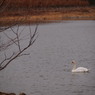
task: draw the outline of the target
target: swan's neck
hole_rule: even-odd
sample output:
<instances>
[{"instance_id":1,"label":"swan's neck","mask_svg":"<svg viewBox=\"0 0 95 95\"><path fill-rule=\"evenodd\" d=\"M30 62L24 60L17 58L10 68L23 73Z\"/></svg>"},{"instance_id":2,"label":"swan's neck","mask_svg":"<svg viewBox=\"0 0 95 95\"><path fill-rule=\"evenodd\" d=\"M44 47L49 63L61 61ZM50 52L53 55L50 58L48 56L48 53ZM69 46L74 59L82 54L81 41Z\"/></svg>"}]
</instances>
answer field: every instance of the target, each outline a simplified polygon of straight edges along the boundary
<instances>
[{"instance_id":1,"label":"swan's neck","mask_svg":"<svg viewBox=\"0 0 95 95\"><path fill-rule=\"evenodd\" d=\"M76 68L76 64L74 64L73 69L74 71Z\"/></svg>"}]
</instances>

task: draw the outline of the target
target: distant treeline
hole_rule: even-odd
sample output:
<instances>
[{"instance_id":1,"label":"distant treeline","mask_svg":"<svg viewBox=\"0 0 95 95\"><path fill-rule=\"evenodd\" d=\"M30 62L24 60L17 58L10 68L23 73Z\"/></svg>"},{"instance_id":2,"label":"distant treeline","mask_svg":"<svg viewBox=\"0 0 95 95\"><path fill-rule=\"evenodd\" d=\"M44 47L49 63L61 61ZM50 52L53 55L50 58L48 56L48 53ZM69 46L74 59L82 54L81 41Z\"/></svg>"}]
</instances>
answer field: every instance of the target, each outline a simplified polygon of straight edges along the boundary
<instances>
[{"instance_id":1,"label":"distant treeline","mask_svg":"<svg viewBox=\"0 0 95 95\"><path fill-rule=\"evenodd\" d=\"M4 1L9 2L9 7L12 8L18 8L16 7L23 8L36 7L54 7L67 6L82 6L95 5L95 0L6 0Z\"/></svg>"},{"instance_id":2,"label":"distant treeline","mask_svg":"<svg viewBox=\"0 0 95 95\"><path fill-rule=\"evenodd\" d=\"M88 0L90 4L91 5L95 5L95 0Z\"/></svg>"}]
</instances>

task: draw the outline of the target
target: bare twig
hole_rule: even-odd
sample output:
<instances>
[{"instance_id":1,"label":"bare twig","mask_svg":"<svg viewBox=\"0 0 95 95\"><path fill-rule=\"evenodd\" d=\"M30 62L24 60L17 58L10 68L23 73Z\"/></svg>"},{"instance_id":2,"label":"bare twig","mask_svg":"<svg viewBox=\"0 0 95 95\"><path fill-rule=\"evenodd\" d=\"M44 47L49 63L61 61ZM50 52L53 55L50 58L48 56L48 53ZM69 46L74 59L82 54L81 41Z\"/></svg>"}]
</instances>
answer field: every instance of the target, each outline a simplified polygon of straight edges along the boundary
<instances>
[{"instance_id":1,"label":"bare twig","mask_svg":"<svg viewBox=\"0 0 95 95\"><path fill-rule=\"evenodd\" d=\"M12 42L17 45L16 41L16 37L13 39L10 37L4 32L3 32L10 41L11 42Z\"/></svg>"},{"instance_id":2,"label":"bare twig","mask_svg":"<svg viewBox=\"0 0 95 95\"><path fill-rule=\"evenodd\" d=\"M19 50L17 53L13 53L12 56L8 57L6 56L8 55L4 54L5 56L4 60L0 63L0 70L2 70L6 68L12 61L18 57L22 56L23 55L28 55L26 54L21 54L31 46L33 45L33 44L36 40L38 36L37 33L38 25L37 25L33 34L31 32L31 28L29 25L29 30L30 34L29 32L30 35L29 42L27 46L25 46L22 50L21 48L19 35L18 30L19 32L19 27L18 25L17 32L16 32L11 28L12 31L16 36L17 37L14 39L10 38L7 34L7 36L12 42L18 46ZM3 64L5 62L7 63L5 65ZM16 39L18 40L14 40ZM15 42L17 41L17 43ZM8 62L6 62L6 61L7 61Z\"/></svg>"},{"instance_id":3,"label":"bare twig","mask_svg":"<svg viewBox=\"0 0 95 95\"><path fill-rule=\"evenodd\" d=\"M13 51L13 54L9 57L8 58L5 52L4 54L5 58L4 59L0 64L0 69L1 67L1 66L5 61L9 60L13 57L15 53Z\"/></svg>"},{"instance_id":4,"label":"bare twig","mask_svg":"<svg viewBox=\"0 0 95 95\"><path fill-rule=\"evenodd\" d=\"M12 32L16 35L17 43L14 43L18 46L19 50L20 51L21 51L20 42L19 36L20 36L18 32L19 30L19 25L17 25L17 31L15 32L11 27Z\"/></svg>"},{"instance_id":5,"label":"bare twig","mask_svg":"<svg viewBox=\"0 0 95 95\"><path fill-rule=\"evenodd\" d=\"M1 0L0 3L0 13L4 11L6 9L10 2L10 0ZM6 1L6 5L5 3Z\"/></svg>"}]
</instances>

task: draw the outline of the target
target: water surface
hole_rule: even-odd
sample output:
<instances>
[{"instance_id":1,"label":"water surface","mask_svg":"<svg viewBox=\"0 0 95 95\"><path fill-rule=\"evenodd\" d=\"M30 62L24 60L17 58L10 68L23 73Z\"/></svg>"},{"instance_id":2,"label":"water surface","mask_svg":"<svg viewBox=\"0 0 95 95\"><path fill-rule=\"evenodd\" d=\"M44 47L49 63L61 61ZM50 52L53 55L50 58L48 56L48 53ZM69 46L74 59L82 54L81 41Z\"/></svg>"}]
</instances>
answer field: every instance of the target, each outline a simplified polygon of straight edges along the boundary
<instances>
[{"instance_id":1,"label":"water surface","mask_svg":"<svg viewBox=\"0 0 95 95\"><path fill-rule=\"evenodd\" d=\"M39 25L38 29L38 33L39 35L36 41L33 45L33 46L29 48L26 52L26 53L30 53L30 55L24 56L21 57L16 59L12 62L9 64L7 68L0 72L0 91L10 92L14 92L17 93L24 92L28 95L79 95L94 95L95 93L95 21L64 21L61 23L55 23L51 24ZM70 64L73 59L77 61L77 65L86 67L90 69L90 73L80 73L72 74L71 71L72 68L72 64ZM28 26L21 26L20 28L23 29L23 27L25 27L24 32L30 31ZM0 42L1 44L4 40L3 33L0 33L1 38ZM27 45L27 40L28 39L24 40L23 45ZM2 56L2 52L1 50L0 56L0 60L4 58ZM31 27L32 31L34 31L35 27L35 25ZM16 47L12 48L10 50L14 50ZM7 32L9 31L11 30L7 30ZM10 34L10 35L14 36L11 34Z\"/></svg>"}]
</instances>

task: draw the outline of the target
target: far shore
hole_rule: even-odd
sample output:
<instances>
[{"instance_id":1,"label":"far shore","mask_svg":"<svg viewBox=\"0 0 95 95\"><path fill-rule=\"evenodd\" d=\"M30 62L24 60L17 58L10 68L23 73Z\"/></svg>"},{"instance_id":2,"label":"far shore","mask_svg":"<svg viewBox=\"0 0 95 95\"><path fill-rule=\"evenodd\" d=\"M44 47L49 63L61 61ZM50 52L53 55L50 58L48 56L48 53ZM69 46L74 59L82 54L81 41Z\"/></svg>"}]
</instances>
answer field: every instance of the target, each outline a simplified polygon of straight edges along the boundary
<instances>
[{"instance_id":1,"label":"far shore","mask_svg":"<svg viewBox=\"0 0 95 95\"><path fill-rule=\"evenodd\" d=\"M95 6L89 7L90 6L86 7L69 7L65 8L67 7L54 8L42 9L44 8L40 9L36 9L24 10L13 11L13 10L11 11L3 12L1 16L0 14L0 26L11 25L15 23L24 24L32 23L30 24L39 23L45 23L56 22L64 20L95 20Z\"/></svg>"}]
</instances>

